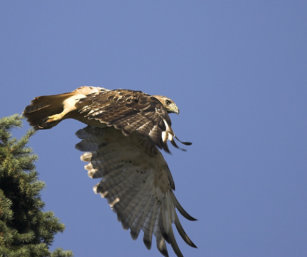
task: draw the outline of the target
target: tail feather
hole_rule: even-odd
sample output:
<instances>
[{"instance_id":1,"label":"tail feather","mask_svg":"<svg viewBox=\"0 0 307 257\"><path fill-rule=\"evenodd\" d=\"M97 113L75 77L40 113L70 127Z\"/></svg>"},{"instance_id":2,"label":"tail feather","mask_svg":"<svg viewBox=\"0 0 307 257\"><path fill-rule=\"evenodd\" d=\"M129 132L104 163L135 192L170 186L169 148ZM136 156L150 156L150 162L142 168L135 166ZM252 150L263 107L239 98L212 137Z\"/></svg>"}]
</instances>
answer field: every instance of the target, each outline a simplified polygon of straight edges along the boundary
<instances>
[{"instance_id":1,"label":"tail feather","mask_svg":"<svg viewBox=\"0 0 307 257\"><path fill-rule=\"evenodd\" d=\"M32 126L36 129L48 129L58 124L61 120L51 122L47 122L48 117L52 115L57 114L62 112L64 107L63 104L64 100L73 95L73 91L68 93L60 94L56 95L40 96L33 99L30 105L27 106L24 111L23 114L27 119L31 126Z\"/></svg>"}]
</instances>

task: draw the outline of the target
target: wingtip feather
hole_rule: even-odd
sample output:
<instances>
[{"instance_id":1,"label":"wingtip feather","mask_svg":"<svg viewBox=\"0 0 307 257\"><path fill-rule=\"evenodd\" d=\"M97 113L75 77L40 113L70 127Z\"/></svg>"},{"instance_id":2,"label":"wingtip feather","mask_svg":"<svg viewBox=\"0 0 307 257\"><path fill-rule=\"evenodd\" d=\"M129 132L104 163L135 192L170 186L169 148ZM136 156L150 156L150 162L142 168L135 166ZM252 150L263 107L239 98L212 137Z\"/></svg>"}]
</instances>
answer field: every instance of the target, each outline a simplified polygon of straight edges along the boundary
<instances>
[{"instance_id":1,"label":"wingtip feather","mask_svg":"<svg viewBox=\"0 0 307 257\"><path fill-rule=\"evenodd\" d=\"M197 248L197 247L192 241L186 233L183 228L176 213L175 214L175 225L177 229L178 232L185 242L192 247Z\"/></svg>"},{"instance_id":2,"label":"wingtip feather","mask_svg":"<svg viewBox=\"0 0 307 257\"><path fill-rule=\"evenodd\" d=\"M187 219L191 221L196 221L197 219L191 216L181 205L178 201L174 194L172 193L171 195L175 204L175 206L181 214L183 216Z\"/></svg>"}]
</instances>

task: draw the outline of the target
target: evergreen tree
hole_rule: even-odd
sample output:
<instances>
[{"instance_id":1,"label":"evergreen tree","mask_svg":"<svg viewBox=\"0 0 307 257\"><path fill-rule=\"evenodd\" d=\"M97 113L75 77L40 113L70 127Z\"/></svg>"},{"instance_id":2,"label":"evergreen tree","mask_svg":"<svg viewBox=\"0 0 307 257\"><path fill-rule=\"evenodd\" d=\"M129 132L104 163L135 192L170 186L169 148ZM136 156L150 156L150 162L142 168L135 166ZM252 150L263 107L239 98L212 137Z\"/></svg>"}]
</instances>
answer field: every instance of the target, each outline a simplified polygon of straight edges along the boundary
<instances>
[{"instance_id":1,"label":"evergreen tree","mask_svg":"<svg viewBox=\"0 0 307 257\"><path fill-rule=\"evenodd\" d=\"M43 212L44 203L41 199L39 194L44 186L44 182L38 181L35 169L34 162L37 158L26 145L30 137L35 132L31 129L26 135L19 140L11 137L10 130L15 127L19 127L22 125L21 116L17 115L0 119L0 257L40 257L44 256L61 257L65 257L72 256L71 251L64 251L61 249L57 249L53 252L49 251L49 247L53 241L55 233L64 231L64 225L59 222L52 212Z\"/></svg>"}]
</instances>

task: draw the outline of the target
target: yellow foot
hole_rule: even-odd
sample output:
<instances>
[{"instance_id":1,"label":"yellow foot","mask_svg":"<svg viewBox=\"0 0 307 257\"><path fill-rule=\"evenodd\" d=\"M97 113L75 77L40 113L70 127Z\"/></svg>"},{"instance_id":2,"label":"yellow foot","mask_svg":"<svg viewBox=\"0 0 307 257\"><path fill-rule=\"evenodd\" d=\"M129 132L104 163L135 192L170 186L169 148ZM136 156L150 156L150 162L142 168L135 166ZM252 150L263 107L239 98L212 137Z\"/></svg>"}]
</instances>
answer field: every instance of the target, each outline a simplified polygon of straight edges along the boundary
<instances>
[{"instance_id":1,"label":"yellow foot","mask_svg":"<svg viewBox=\"0 0 307 257\"><path fill-rule=\"evenodd\" d=\"M63 117L63 116L61 113L59 114L52 115L48 117L46 122L52 122L61 120Z\"/></svg>"}]
</instances>

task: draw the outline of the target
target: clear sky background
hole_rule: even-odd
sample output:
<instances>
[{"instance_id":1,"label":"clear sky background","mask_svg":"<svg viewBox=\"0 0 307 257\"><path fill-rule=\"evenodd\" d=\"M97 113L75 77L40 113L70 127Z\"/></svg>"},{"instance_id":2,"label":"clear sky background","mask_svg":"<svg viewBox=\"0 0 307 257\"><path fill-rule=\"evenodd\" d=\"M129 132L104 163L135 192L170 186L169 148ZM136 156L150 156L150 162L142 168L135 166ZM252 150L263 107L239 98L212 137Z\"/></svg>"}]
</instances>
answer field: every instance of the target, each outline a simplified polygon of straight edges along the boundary
<instances>
[{"instance_id":1,"label":"clear sky background","mask_svg":"<svg viewBox=\"0 0 307 257\"><path fill-rule=\"evenodd\" d=\"M11 1L0 2L0 84L1 90L0 117L20 113L33 97L70 91L82 85L104 86L111 89L120 88L137 89L148 93L170 96L182 110L179 116L172 115L173 127L178 137L194 142L186 153L173 149L173 155L166 156L176 183L176 195L182 204L198 221L192 222L181 219L186 231L199 248L190 248L177 236L180 247L185 256L218 257L307 257L307 37L307 1L257 0L198 0L145 0L81 1L77 0L53 1ZM96 182L88 177L79 158L81 153L73 147L79 141L73 133L84 126L76 121L65 121L50 131L40 131L31 138L30 145L39 156L37 167L40 179L47 182L41 196L46 203L45 210L52 210L66 226L64 233L57 235L53 246L73 250L76 257L160 256L154 245L151 251L146 250L140 237L136 242L132 240L128 231L124 230L105 200L91 191ZM26 123L22 129L14 131L16 136L23 134L30 127ZM175 256L169 246L170 255Z\"/></svg>"}]
</instances>

